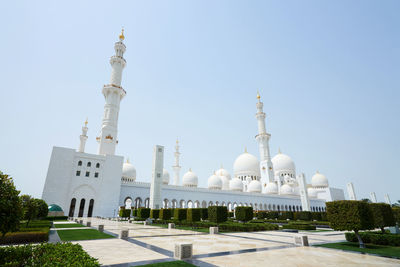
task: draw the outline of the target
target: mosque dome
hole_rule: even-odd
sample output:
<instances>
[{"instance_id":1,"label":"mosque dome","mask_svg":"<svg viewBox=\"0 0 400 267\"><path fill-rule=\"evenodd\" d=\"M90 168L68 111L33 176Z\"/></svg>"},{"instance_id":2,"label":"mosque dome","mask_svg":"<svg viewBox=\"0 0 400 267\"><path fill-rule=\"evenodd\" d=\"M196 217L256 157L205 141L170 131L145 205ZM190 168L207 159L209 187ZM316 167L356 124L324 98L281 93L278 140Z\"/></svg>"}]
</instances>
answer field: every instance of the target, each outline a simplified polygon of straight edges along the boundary
<instances>
[{"instance_id":1,"label":"mosque dome","mask_svg":"<svg viewBox=\"0 0 400 267\"><path fill-rule=\"evenodd\" d=\"M288 155L284 154L279 151L279 153L273 157L271 161L272 161L274 170L276 176L286 175L290 175L293 179L295 176L295 165L293 161Z\"/></svg>"},{"instance_id":2,"label":"mosque dome","mask_svg":"<svg viewBox=\"0 0 400 267\"><path fill-rule=\"evenodd\" d=\"M317 171L313 176L311 182L312 186L316 188L327 187L329 186L327 178L322 174Z\"/></svg>"},{"instance_id":3,"label":"mosque dome","mask_svg":"<svg viewBox=\"0 0 400 267\"><path fill-rule=\"evenodd\" d=\"M258 159L253 155L249 153L245 152L236 158L236 159L233 166L234 172L234 177L240 177L253 176L257 177L257 181L259 179L260 175L260 164Z\"/></svg>"},{"instance_id":4,"label":"mosque dome","mask_svg":"<svg viewBox=\"0 0 400 267\"><path fill-rule=\"evenodd\" d=\"M260 181L256 180L254 180L250 182L248 186L248 192L261 193L262 189L262 185L261 185Z\"/></svg>"},{"instance_id":5,"label":"mosque dome","mask_svg":"<svg viewBox=\"0 0 400 267\"><path fill-rule=\"evenodd\" d=\"M63 211L61 207L60 206L55 204L52 204L48 206L48 211L58 212L62 212Z\"/></svg>"},{"instance_id":6,"label":"mosque dome","mask_svg":"<svg viewBox=\"0 0 400 267\"><path fill-rule=\"evenodd\" d=\"M169 184L170 178L169 172L165 169L163 169L163 184L167 184L165 185Z\"/></svg>"},{"instance_id":7,"label":"mosque dome","mask_svg":"<svg viewBox=\"0 0 400 267\"><path fill-rule=\"evenodd\" d=\"M230 178L229 178L226 176L218 176L221 178L222 184L222 190L229 190L230 184Z\"/></svg>"},{"instance_id":8,"label":"mosque dome","mask_svg":"<svg viewBox=\"0 0 400 267\"><path fill-rule=\"evenodd\" d=\"M183 175L182 181L182 185L188 187L197 187L198 183L198 177L190 168L189 171Z\"/></svg>"},{"instance_id":9,"label":"mosque dome","mask_svg":"<svg viewBox=\"0 0 400 267\"><path fill-rule=\"evenodd\" d=\"M242 192L243 190L243 184L241 180L237 178L232 178L234 179L230 180L229 186L230 190L234 191L238 191Z\"/></svg>"},{"instance_id":10,"label":"mosque dome","mask_svg":"<svg viewBox=\"0 0 400 267\"><path fill-rule=\"evenodd\" d=\"M267 182L266 189L266 193L269 194L277 194L278 192L278 187L276 183L274 182L269 182L268 184Z\"/></svg>"},{"instance_id":11,"label":"mosque dome","mask_svg":"<svg viewBox=\"0 0 400 267\"><path fill-rule=\"evenodd\" d=\"M220 176L218 176L215 174L214 174L210 176L208 180L208 188L210 189L214 189L221 190L223 185L223 182Z\"/></svg>"},{"instance_id":12,"label":"mosque dome","mask_svg":"<svg viewBox=\"0 0 400 267\"><path fill-rule=\"evenodd\" d=\"M281 188L281 194L286 195L292 195L294 194L293 190L291 186L287 184L284 184Z\"/></svg>"},{"instance_id":13,"label":"mosque dome","mask_svg":"<svg viewBox=\"0 0 400 267\"><path fill-rule=\"evenodd\" d=\"M136 178L136 170L132 164L131 164L128 159L123 165L122 172L122 177L126 179L132 179L134 181Z\"/></svg>"},{"instance_id":14,"label":"mosque dome","mask_svg":"<svg viewBox=\"0 0 400 267\"><path fill-rule=\"evenodd\" d=\"M219 176L224 176L228 178L229 181L231 178L231 176L227 170L221 167L220 169L216 171L216 175Z\"/></svg>"},{"instance_id":15,"label":"mosque dome","mask_svg":"<svg viewBox=\"0 0 400 267\"><path fill-rule=\"evenodd\" d=\"M309 197L313 198L317 198L318 194L317 196L317 190L314 188L311 187L307 189L308 195Z\"/></svg>"}]
</instances>

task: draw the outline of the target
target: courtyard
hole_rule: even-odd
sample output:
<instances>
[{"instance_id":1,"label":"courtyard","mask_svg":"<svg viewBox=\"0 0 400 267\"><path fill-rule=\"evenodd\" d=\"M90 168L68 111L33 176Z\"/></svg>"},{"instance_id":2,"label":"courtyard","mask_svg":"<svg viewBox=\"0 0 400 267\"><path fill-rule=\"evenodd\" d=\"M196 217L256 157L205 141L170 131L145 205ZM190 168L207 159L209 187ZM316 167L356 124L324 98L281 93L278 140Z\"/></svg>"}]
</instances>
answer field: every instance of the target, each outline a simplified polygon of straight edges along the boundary
<instances>
[{"instance_id":1,"label":"courtyard","mask_svg":"<svg viewBox=\"0 0 400 267\"><path fill-rule=\"evenodd\" d=\"M72 243L79 243L90 256L97 258L103 266L138 266L146 264L173 261L174 247L175 243L193 243L193 259L186 262L199 266L263 266L267 264L271 266L389 266L400 266L400 260L388 258L349 252L314 246L320 244L333 243L345 241L344 233L335 231L322 231L293 233L277 231L223 233L214 235L189 230L167 229L154 226L94 218L90 218L91 227L97 229L98 225L104 225L104 232L117 238L75 241ZM293 240L295 235L307 235L310 247L299 247L295 245ZM129 235L127 239L119 239L118 235L122 229L129 229ZM85 226L88 218L81 218ZM72 228L56 228L65 231Z\"/></svg>"}]
</instances>

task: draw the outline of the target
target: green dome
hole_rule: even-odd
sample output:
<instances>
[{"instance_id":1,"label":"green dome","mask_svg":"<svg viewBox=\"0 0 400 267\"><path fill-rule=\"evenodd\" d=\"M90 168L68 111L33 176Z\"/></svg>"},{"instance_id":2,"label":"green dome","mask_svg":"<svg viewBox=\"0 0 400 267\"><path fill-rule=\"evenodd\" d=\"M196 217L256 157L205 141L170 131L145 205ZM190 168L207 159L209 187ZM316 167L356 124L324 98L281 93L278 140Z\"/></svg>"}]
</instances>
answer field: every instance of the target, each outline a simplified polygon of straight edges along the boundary
<instances>
[{"instance_id":1,"label":"green dome","mask_svg":"<svg viewBox=\"0 0 400 267\"><path fill-rule=\"evenodd\" d=\"M61 207L55 204L51 204L50 206L49 204L48 210L51 211L63 211Z\"/></svg>"}]
</instances>

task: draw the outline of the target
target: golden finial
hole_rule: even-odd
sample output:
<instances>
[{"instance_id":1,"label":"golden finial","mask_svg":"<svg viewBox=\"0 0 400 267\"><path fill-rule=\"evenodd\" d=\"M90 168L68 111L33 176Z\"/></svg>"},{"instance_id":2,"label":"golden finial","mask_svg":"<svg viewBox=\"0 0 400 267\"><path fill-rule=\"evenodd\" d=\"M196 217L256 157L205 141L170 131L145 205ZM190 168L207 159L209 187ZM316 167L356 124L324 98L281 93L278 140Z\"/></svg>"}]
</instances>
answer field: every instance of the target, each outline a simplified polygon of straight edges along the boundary
<instances>
[{"instance_id":1,"label":"golden finial","mask_svg":"<svg viewBox=\"0 0 400 267\"><path fill-rule=\"evenodd\" d=\"M129 158L129 156L126 160L126 163L130 163Z\"/></svg>"},{"instance_id":2,"label":"golden finial","mask_svg":"<svg viewBox=\"0 0 400 267\"><path fill-rule=\"evenodd\" d=\"M176 140L176 143L178 146L179 142L178 137Z\"/></svg>"},{"instance_id":3,"label":"golden finial","mask_svg":"<svg viewBox=\"0 0 400 267\"><path fill-rule=\"evenodd\" d=\"M123 41L125 37L124 36L124 28L122 28L121 34L119 36L120 41Z\"/></svg>"},{"instance_id":4,"label":"golden finial","mask_svg":"<svg viewBox=\"0 0 400 267\"><path fill-rule=\"evenodd\" d=\"M257 99L260 100L260 97L261 99L258 89L257 91Z\"/></svg>"},{"instance_id":5,"label":"golden finial","mask_svg":"<svg viewBox=\"0 0 400 267\"><path fill-rule=\"evenodd\" d=\"M87 127L88 122L88 118L86 118L85 123L84 121L85 127Z\"/></svg>"}]
</instances>

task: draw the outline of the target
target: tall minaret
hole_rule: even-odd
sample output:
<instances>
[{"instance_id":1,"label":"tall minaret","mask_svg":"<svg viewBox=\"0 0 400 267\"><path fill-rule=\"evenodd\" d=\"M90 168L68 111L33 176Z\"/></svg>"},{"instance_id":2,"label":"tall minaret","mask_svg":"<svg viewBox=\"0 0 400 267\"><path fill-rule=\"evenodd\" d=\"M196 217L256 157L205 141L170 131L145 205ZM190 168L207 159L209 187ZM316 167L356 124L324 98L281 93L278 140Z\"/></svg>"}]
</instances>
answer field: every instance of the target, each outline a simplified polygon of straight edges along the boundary
<instances>
[{"instance_id":1,"label":"tall minaret","mask_svg":"<svg viewBox=\"0 0 400 267\"><path fill-rule=\"evenodd\" d=\"M126 47L123 42L124 38L123 28L119 37L119 41L115 43L114 47L115 51L115 55L111 57L110 62L112 68L110 84L104 85L102 92L105 98L104 115L103 114L102 127L100 136L96 138L99 144L98 154L103 154L114 155L116 146L118 142L117 138L118 126L118 119L120 102L127 92L121 87L122 72L126 64L126 61L123 57Z\"/></svg>"},{"instance_id":2,"label":"tall minaret","mask_svg":"<svg viewBox=\"0 0 400 267\"><path fill-rule=\"evenodd\" d=\"M257 92L257 97L258 101L256 105L257 109L256 117L258 122L258 135L256 135L256 139L259 144L260 160L260 166L261 178L264 183L268 181L269 182L274 182L274 177L273 166L271 160L270 152L269 147L269 139L271 135L266 132L265 119L266 115L263 111L263 104L260 100L261 96Z\"/></svg>"},{"instance_id":3,"label":"tall minaret","mask_svg":"<svg viewBox=\"0 0 400 267\"><path fill-rule=\"evenodd\" d=\"M88 124L88 120L86 119L85 123L83 124L85 124L82 128L82 134L80 136L80 144L78 150L78 152L82 152L82 154L85 150L85 147L86 141L88 138L87 133L88 129L87 124Z\"/></svg>"},{"instance_id":4,"label":"tall minaret","mask_svg":"<svg viewBox=\"0 0 400 267\"><path fill-rule=\"evenodd\" d=\"M176 144L175 149L176 149L174 155L175 159L175 163L173 167L174 175L174 185L179 185L180 172L181 166L179 164L179 158L180 154L179 149L179 142L180 141L176 140Z\"/></svg>"}]
</instances>

